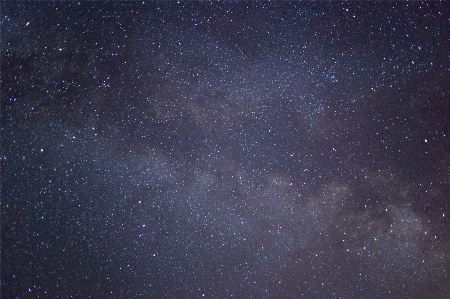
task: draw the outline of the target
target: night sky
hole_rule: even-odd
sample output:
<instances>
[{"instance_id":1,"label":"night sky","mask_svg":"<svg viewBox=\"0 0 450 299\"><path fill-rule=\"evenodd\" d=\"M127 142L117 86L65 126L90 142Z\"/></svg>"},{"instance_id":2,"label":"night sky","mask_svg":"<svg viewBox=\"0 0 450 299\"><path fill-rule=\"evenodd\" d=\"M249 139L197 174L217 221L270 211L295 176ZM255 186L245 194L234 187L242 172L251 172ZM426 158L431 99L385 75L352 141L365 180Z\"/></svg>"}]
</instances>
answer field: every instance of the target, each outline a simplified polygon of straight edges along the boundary
<instances>
[{"instance_id":1,"label":"night sky","mask_svg":"<svg viewBox=\"0 0 450 299\"><path fill-rule=\"evenodd\" d=\"M267 2L144 2L1 2L1 298L450 298L450 5L445 2L422 3L306 2L273 3Z\"/></svg>"}]
</instances>

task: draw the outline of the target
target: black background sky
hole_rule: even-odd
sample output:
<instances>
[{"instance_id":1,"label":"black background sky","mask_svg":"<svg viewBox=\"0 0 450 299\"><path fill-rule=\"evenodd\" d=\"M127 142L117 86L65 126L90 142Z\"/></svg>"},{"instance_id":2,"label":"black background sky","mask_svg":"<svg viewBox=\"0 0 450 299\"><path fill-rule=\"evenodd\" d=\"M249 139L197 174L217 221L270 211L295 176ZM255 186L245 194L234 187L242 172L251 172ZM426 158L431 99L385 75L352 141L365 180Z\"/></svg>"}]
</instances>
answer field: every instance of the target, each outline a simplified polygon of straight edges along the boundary
<instances>
[{"instance_id":1,"label":"black background sky","mask_svg":"<svg viewBox=\"0 0 450 299\"><path fill-rule=\"evenodd\" d=\"M424 3L300 2L279 3L257 2L221 3L177 2L2 2L1 7L1 122L2 176L1 231L1 298L390 298L447 298L450 291L450 83L450 6L445 2Z\"/></svg>"}]
</instances>

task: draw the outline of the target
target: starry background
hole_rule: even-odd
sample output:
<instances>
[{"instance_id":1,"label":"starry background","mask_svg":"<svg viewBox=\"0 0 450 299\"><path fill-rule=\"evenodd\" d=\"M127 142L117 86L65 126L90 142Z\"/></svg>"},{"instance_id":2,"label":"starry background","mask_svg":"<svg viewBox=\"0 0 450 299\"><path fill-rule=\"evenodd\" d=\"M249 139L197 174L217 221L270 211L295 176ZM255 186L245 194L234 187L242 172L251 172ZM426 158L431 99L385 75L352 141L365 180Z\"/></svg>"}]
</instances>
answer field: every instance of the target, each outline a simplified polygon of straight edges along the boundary
<instances>
[{"instance_id":1,"label":"starry background","mask_svg":"<svg viewBox=\"0 0 450 299\"><path fill-rule=\"evenodd\" d=\"M450 31L450 7L446 2L423 3L303 2L276 3L260 2L219 3L135 2L1 2L1 67L2 80L1 135L2 164L1 241L1 298L320 298L449 298L450 288Z\"/></svg>"}]
</instances>

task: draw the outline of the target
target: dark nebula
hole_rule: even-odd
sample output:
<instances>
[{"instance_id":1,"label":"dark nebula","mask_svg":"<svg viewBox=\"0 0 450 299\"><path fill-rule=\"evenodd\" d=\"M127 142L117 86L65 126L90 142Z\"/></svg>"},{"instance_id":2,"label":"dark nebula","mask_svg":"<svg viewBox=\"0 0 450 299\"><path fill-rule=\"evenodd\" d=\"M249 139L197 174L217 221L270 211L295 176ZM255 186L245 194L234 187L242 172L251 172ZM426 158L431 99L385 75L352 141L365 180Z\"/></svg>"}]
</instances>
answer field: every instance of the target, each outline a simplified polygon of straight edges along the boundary
<instances>
[{"instance_id":1,"label":"dark nebula","mask_svg":"<svg viewBox=\"0 0 450 299\"><path fill-rule=\"evenodd\" d=\"M1 298L427 298L450 298L450 7L447 2L160 2L30 2L1 1Z\"/></svg>"}]
</instances>

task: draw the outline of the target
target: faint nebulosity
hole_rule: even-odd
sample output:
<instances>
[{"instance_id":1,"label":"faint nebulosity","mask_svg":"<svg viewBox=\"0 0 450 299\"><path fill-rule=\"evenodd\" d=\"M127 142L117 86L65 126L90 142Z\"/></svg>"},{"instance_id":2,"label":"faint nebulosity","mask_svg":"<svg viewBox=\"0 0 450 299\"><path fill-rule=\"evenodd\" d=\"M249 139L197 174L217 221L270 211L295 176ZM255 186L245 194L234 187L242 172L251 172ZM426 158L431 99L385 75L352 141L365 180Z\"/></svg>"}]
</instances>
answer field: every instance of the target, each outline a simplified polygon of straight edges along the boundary
<instances>
[{"instance_id":1,"label":"faint nebulosity","mask_svg":"<svg viewBox=\"0 0 450 299\"><path fill-rule=\"evenodd\" d=\"M1 147L2 151L1 256L1 298L446 298L450 292L450 8L446 2L139 2L5 2L1 2Z\"/></svg>"}]
</instances>

